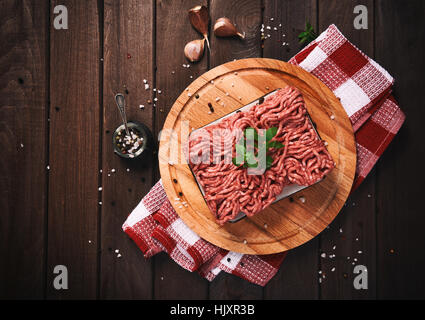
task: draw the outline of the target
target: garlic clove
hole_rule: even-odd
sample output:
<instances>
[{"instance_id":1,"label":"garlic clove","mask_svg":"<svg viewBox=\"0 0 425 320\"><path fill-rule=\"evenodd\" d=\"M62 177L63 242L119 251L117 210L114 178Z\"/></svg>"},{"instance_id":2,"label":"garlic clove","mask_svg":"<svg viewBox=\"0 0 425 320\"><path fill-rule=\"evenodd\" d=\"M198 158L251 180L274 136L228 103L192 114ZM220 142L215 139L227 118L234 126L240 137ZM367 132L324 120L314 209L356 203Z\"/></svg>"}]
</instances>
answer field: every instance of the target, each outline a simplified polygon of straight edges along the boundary
<instances>
[{"instance_id":1,"label":"garlic clove","mask_svg":"<svg viewBox=\"0 0 425 320\"><path fill-rule=\"evenodd\" d=\"M184 53L187 59L191 62L195 62L199 61L202 57L204 52L204 45L205 39L199 39L188 42L185 46L184 51Z\"/></svg>"},{"instance_id":2,"label":"garlic clove","mask_svg":"<svg viewBox=\"0 0 425 320\"><path fill-rule=\"evenodd\" d=\"M219 37L228 37L237 36L242 39L246 38L245 37L245 33L243 34L242 34L237 30L235 26L231 21L231 20L225 17L224 17L217 19L217 20L214 25L213 30L215 35Z\"/></svg>"},{"instance_id":3,"label":"garlic clove","mask_svg":"<svg viewBox=\"0 0 425 320\"><path fill-rule=\"evenodd\" d=\"M201 5L199 5L189 10L189 19L192 25L196 30L202 34L207 43L208 48L210 48L209 43L208 37L208 33L209 17L208 10L205 6Z\"/></svg>"}]
</instances>

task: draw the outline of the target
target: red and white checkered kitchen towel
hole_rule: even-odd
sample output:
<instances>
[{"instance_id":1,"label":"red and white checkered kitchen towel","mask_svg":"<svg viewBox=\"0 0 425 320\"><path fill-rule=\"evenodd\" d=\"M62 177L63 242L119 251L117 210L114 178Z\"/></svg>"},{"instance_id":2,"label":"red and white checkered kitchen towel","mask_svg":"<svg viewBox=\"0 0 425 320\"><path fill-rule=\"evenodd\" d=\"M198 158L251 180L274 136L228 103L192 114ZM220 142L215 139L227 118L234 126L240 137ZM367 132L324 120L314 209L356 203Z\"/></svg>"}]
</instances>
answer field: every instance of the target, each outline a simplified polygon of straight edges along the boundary
<instances>
[{"instance_id":1,"label":"red and white checkered kitchen towel","mask_svg":"<svg viewBox=\"0 0 425 320\"><path fill-rule=\"evenodd\" d=\"M333 24L328 29L293 58L289 62L300 66L317 77L327 85L340 100L352 123L357 144L357 170L353 190L357 187L364 179L400 128L406 118L391 95L391 90L394 80L384 69L349 42ZM240 254L222 249L202 239L188 227L175 212L166 196L160 180L142 200L129 216L123 225L123 229L135 242L147 258L161 251L166 251L174 261L189 271L196 271L211 282L221 270L236 275L253 283L263 286L275 275L287 253L262 256Z\"/></svg>"},{"instance_id":2,"label":"red and white checkered kitchen towel","mask_svg":"<svg viewBox=\"0 0 425 320\"><path fill-rule=\"evenodd\" d=\"M357 167L353 190L360 185L399 130L405 120L405 116L398 106L391 93L394 80L391 75L378 64L358 49L345 38L335 25L330 25L328 29L288 62L299 66L314 75L327 85L340 100L351 121L354 130L357 147Z\"/></svg>"}]
</instances>

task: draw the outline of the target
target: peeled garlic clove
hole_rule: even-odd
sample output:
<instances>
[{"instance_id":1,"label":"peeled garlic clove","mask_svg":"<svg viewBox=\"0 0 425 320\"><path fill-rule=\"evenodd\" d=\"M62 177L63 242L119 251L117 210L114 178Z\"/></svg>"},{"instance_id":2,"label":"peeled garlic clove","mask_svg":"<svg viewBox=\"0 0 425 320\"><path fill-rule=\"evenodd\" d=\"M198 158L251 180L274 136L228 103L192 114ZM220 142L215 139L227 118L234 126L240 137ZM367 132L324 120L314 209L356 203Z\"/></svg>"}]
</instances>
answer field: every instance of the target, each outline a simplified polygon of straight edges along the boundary
<instances>
[{"instance_id":1,"label":"peeled garlic clove","mask_svg":"<svg viewBox=\"0 0 425 320\"><path fill-rule=\"evenodd\" d=\"M215 35L221 37L226 37L237 36L243 39L245 38L245 34L241 34L236 28L234 24L228 18L224 17L220 18L215 22L213 30Z\"/></svg>"},{"instance_id":2,"label":"peeled garlic clove","mask_svg":"<svg viewBox=\"0 0 425 320\"><path fill-rule=\"evenodd\" d=\"M194 40L187 43L184 49L184 53L186 57L189 61L194 62L198 61L202 58L204 51L204 43L205 39L197 39L199 40Z\"/></svg>"}]
</instances>

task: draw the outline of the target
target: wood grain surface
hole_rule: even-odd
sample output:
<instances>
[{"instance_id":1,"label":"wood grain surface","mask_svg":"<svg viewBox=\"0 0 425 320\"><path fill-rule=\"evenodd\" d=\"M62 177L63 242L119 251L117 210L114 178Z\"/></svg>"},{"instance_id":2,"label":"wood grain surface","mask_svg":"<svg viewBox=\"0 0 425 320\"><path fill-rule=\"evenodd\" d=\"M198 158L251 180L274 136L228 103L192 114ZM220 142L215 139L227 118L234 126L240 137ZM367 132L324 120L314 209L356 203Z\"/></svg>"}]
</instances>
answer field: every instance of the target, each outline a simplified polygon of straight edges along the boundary
<instances>
[{"instance_id":1,"label":"wood grain surface","mask_svg":"<svg viewBox=\"0 0 425 320\"><path fill-rule=\"evenodd\" d=\"M0 124L0 240L0 298L180 299L336 299L425 298L425 245L423 205L420 201L425 172L419 169L425 160L422 98L425 40L424 0L374 0L359 1L347 0L123 0L49 1L5 0L0 2ZM222 272L212 283L182 269L163 252L149 260L144 259L139 249L121 230L122 221L159 177L157 153L140 162L124 162L111 152L110 133L121 123L111 96L118 90L126 94L130 119L145 123L158 137L169 110L185 87L207 70L235 59L262 57L286 61L302 49L297 38L307 20L319 34L333 22L360 49L373 57L396 78L394 93L407 117L405 125L364 182L350 197L336 219L316 238L289 252L277 275L263 288ZM201 37L186 18L188 9L203 2L208 8L211 20L210 29L211 54L207 50L203 59L187 68L183 50L185 43ZM211 31L216 18L228 16L247 37L246 41L230 38L216 38ZM368 290L356 290L353 286L353 262L367 266L369 275ZM69 289L60 291L53 288L54 268L58 264L68 266ZM69 30L56 30L53 26L55 5L67 5L69 17ZM368 29L356 30L353 25L354 6L364 4L368 10ZM142 79L149 81L150 88L145 90ZM261 39L262 24L268 38ZM156 105L147 103L157 97Z\"/></svg>"},{"instance_id":2,"label":"wood grain surface","mask_svg":"<svg viewBox=\"0 0 425 320\"><path fill-rule=\"evenodd\" d=\"M356 163L354 136L350 122L340 102L322 82L300 68L277 60L252 58L230 62L215 68L204 74L185 89L171 109L164 125L159 152L159 162L162 180L166 193L176 211L189 227L203 238L220 247L237 252L253 254L270 254L285 251L296 247L308 241L317 235L335 218L345 201L351 189ZM236 223L217 224L214 215L207 207L183 154L183 148L187 143L190 130L196 129L222 117L277 88L283 88L289 85L295 86L301 91L306 102L306 107L322 139L328 142L328 149L337 165L323 181L300 192L293 198L297 201L286 199L276 202L253 217L248 217ZM209 113L209 103L213 105L214 113ZM188 202L188 207L180 205L184 201ZM300 202L301 195L305 199L305 203Z\"/></svg>"}]
</instances>

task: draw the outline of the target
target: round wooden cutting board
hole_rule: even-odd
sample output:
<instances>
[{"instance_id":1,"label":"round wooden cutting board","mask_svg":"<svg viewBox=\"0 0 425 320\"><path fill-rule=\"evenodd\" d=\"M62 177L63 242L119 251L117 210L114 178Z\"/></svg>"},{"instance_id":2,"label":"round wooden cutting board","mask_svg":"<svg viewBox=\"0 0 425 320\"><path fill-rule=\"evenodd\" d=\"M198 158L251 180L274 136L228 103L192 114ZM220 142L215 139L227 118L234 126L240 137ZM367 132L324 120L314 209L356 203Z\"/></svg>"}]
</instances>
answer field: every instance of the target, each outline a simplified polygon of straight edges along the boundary
<instances>
[{"instance_id":1,"label":"round wooden cutting board","mask_svg":"<svg viewBox=\"0 0 425 320\"><path fill-rule=\"evenodd\" d=\"M164 188L175 210L188 226L201 237L220 247L237 252L252 254L269 254L281 252L298 246L317 236L337 215L348 197L354 178L356 163L356 152L354 136L350 121L338 99L321 81L300 68L278 60L258 58L253 58L230 62L217 67L199 77L179 96L169 113L162 130L159 152L160 172ZM201 127L243 106L277 88L283 88L289 85L296 86L302 93L306 103L306 107L322 139L328 142L328 149L337 165L324 180L295 194L291 197L278 201L253 217L247 217L235 223L227 223L222 226L216 223L213 213L209 210L187 163L181 146L185 145L191 130ZM210 113L209 103L213 106L214 112Z\"/></svg>"}]
</instances>

